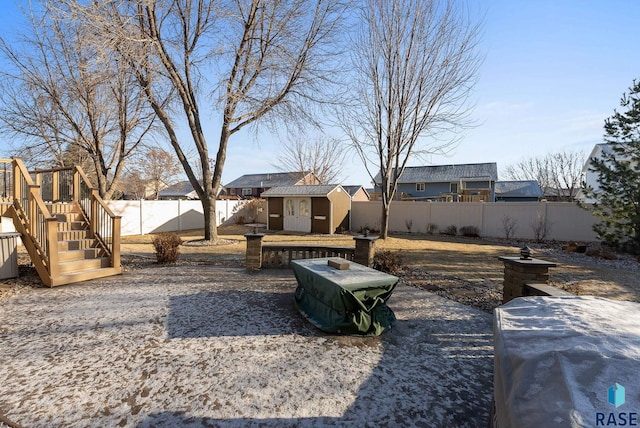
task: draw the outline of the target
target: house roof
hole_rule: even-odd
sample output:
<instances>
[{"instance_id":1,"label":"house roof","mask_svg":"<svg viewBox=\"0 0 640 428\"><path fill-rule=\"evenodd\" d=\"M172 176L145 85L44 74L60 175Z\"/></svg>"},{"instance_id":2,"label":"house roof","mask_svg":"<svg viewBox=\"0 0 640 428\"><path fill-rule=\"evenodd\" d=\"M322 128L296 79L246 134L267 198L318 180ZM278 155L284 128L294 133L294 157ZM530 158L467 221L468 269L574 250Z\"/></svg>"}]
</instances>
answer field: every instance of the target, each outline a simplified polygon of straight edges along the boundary
<instances>
[{"instance_id":1,"label":"house roof","mask_svg":"<svg viewBox=\"0 0 640 428\"><path fill-rule=\"evenodd\" d=\"M495 193L496 197L536 197L538 198L542 196L542 191L537 181L535 180L527 180L525 181L497 181L495 184Z\"/></svg>"},{"instance_id":2,"label":"house roof","mask_svg":"<svg viewBox=\"0 0 640 428\"><path fill-rule=\"evenodd\" d=\"M493 181L497 181L498 177L496 163L479 163L475 164L465 164L443 165L428 166L406 167L399 179L397 183L446 182L454 182L462 180L469 181L488 180ZM375 179L376 184L380 182L380 174L378 173Z\"/></svg>"},{"instance_id":3,"label":"house roof","mask_svg":"<svg viewBox=\"0 0 640 428\"><path fill-rule=\"evenodd\" d=\"M352 198L361 188L369 197L369 193L363 186L359 185L344 185L342 186Z\"/></svg>"},{"instance_id":4,"label":"house roof","mask_svg":"<svg viewBox=\"0 0 640 428\"><path fill-rule=\"evenodd\" d=\"M333 184L331 185L299 185L281 186L273 187L261 194L262 197L283 197L298 196L302 197L309 196L307 197L318 196L326 196L337 188L341 191L347 191L340 185Z\"/></svg>"},{"instance_id":5,"label":"house roof","mask_svg":"<svg viewBox=\"0 0 640 428\"><path fill-rule=\"evenodd\" d=\"M182 181L168 187L160 191L158 195L160 197L175 197L186 196L190 194L195 191L193 187L187 179L186 181Z\"/></svg>"},{"instance_id":6,"label":"house roof","mask_svg":"<svg viewBox=\"0 0 640 428\"><path fill-rule=\"evenodd\" d=\"M278 186L286 186L293 185L311 173L301 171L299 172L267 173L259 174L246 174L228 183L225 187L230 188L268 188Z\"/></svg>"}]
</instances>

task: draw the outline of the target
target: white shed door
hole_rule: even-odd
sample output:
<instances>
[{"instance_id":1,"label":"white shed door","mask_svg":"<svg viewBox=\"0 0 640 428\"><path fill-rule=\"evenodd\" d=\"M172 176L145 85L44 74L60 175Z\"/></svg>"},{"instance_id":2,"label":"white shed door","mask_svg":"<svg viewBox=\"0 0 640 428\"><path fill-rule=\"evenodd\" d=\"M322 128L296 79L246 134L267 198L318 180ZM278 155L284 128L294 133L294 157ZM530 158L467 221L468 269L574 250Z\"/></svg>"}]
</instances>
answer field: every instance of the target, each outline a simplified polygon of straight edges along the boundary
<instances>
[{"instance_id":1,"label":"white shed door","mask_svg":"<svg viewBox=\"0 0 640 428\"><path fill-rule=\"evenodd\" d=\"M294 231L307 233L311 232L311 198L284 198L284 215L283 228L287 231Z\"/></svg>"}]
</instances>

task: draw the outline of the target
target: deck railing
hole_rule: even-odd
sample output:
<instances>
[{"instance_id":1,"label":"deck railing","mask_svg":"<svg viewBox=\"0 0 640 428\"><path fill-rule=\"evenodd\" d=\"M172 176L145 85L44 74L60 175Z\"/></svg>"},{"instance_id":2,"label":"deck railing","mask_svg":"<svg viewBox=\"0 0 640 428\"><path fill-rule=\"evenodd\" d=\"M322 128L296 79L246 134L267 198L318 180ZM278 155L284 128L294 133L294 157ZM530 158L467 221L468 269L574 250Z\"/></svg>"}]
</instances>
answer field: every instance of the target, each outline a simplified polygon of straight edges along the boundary
<instances>
[{"instance_id":1,"label":"deck railing","mask_svg":"<svg viewBox=\"0 0 640 428\"><path fill-rule=\"evenodd\" d=\"M292 245L270 244L264 244L262 247L262 268L268 268L289 267L291 260L327 257L340 257L352 261L354 260L355 248L351 247L318 246L308 245Z\"/></svg>"}]
</instances>

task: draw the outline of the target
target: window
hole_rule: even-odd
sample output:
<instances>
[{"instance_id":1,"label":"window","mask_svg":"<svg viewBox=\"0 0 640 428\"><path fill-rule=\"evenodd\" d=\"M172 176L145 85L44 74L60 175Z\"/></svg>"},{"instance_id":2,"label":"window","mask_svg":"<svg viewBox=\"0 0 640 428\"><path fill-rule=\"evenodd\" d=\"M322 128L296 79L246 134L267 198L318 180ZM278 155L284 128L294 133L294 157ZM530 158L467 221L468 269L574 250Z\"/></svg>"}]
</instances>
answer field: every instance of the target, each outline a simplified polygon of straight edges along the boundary
<instances>
[{"instance_id":1,"label":"window","mask_svg":"<svg viewBox=\"0 0 640 428\"><path fill-rule=\"evenodd\" d=\"M299 215L302 217L309 217L309 205L307 200L301 200L299 203Z\"/></svg>"},{"instance_id":2,"label":"window","mask_svg":"<svg viewBox=\"0 0 640 428\"><path fill-rule=\"evenodd\" d=\"M453 193L458 193L458 183L450 183L450 192Z\"/></svg>"},{"instance_id":3,"label":"window","mask_svg":"<svg viewBox=\"0 0 640 428\"><path fill-rule=\"evenodd\" d=\"M242 191L242 195L245 196L251 196L253 193L252 188L243 188Z\"/></svg>"},{"instance_id":4,"label":"window","mask_svg":"<svg viewBox=\"0 0 640 428\"><path fill-rule=\"evenodd\" d=\"M287 199L286 202L286 209L285 211L287 216L293 216L295 215L294 206L294 201L291 199Z\"/></svg>"},{"instance_id":5,"label":"window","mask_svg":"<svg viewBox=\"0 0 640 428\"><path fill-rule=\"evenodd\" d=\"M426 188L426 184L424 183L416 183L416 191L419 192L424 192Z\"/></svg>"}]
</instances>

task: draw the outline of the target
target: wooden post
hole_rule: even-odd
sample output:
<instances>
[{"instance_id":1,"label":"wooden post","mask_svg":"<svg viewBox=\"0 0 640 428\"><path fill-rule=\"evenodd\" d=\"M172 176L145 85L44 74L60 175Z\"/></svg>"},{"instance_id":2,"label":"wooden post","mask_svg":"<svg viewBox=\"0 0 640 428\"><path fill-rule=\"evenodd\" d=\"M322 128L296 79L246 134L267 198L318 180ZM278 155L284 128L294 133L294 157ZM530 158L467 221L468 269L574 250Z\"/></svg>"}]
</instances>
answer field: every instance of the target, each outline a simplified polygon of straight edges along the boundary
<instances>
[{"instance_id":1,"label":"wooden post","mask_svg":"<svg viewBox=\"0 0 640 428\"><path fill-rule=\"evenodd\" d=\"M372 267L374 258L375 250L375 242L378 238L377 236L371 237L362 235L354 237L356 243L354 255L354 262L355 262L368 267Z\"/></svg>"},{"instance_id":2,"label":"wooden post","mask_svg":"<svg viewBox=\"0 0 640 428\"><path fill-rule=\"evenodd\" d=\"M246 251L246 258L245 265L246 269L260 269L262 264L262 239L264 236L264 234L258 233L250 233L244 235L246 239L247 244Z\"/></svg>"},{"instance_id":3,"label":"wooden post","mask_svg":"<svg viewBox=\"0 0 640 428\"><path fill-rule=\"evenodd\" d=\"M73 171L73 178L72 197L72 201L73 201L79 204L80 202L80 174L76 166Z\"/></svg>"},{"instance_id":4,"label":"wooden post","mask_svg":"<svg viewBox=\"0 0 640 428\"><path fill-rule=\"evenodd\" d=\"M121 216L115 216L112 220L112 267L117 268L121 268L121 248L120 250L121 242Z\"/></svg>"},{"instance_id":5,"label":"wooden post","mask_svg":"<svg viewBox=\"0 0 640 428\"><path fill-rule=\"evenodd\" d=\"M525 259L518 257L508 257L502 256L498 259L504 262L503 300L503 304L517 297L525 296L528 294L525 285L527 283L543 283L548 284L549 277L548 270L551 267L556 267L555 263L533 258Z\"/></svg>"},{"instance_id":6,"label":"wooden post","mask_svg":"<svg viewBox=\"0 0 640 428\"><path fill-rule=\"evenodd\" d=\"M98 225L98 201L97 199L98 193L97 189L92 189L90 197L90 208L91 212L89 213L90 223L90 232L91 238L95 238Z\"/></svg>"},{"instance_id":7,"label":"wooden post","mask_svg":"<svg viewBox=\"0 0 640 428\"><path fill-rule=\"evenodd\" d=\"M58 171L53 171L52 174L52 203L59 202L60 202L59 185L60 187L59 180L60 172Z\"/></svg>"},{"instance_id":8,"label":"wooden post","mask_svg":"<svg viewBox=\"0 0 640 428\"><path fill-rule=\"evenodd\" d=\"M49 276L53 279L58 277L59 273L58 244L58 223L55 217L45 218L46 238L47 244Z\"/></svg>"}]
</instances>

